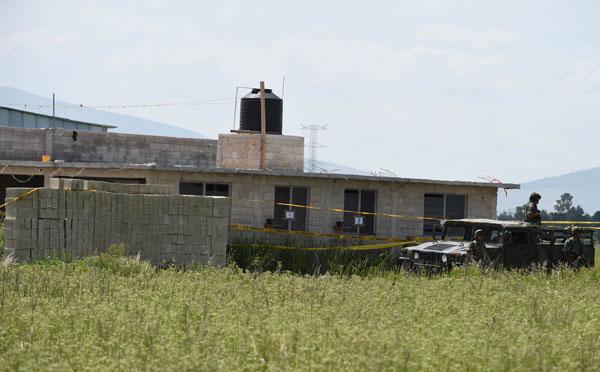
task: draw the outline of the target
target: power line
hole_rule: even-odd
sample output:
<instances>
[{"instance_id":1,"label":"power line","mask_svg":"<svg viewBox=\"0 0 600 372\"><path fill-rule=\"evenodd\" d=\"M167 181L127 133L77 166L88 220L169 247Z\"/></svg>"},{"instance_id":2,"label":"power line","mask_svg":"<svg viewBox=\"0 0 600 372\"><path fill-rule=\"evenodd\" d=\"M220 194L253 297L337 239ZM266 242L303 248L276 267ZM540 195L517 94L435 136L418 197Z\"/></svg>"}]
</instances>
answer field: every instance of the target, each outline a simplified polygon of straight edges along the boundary
<instances>
[{"instance_id":1,"label":"power line","mask_svg":"<svg viewBox=\"0 0 600 372\"><path fill-rule=\"evenodd\" d=\"M483 169L464 167L458 167L451 164L453 163L432 163L409 160L405 159L401 159L395 156L372 152L362 150L355 147L344 145L328 142L330 141L324 141L327 145L344 149L354 152L372 156L396 161L403 163L435 167L439 167L460 170L465 170L481 172L483 171L488 172L486 171L508 172L505 170Z\"/></svg>"},{"instance_id":2,"label":"power line","mask_svg":"<svg viewBox=\"0 0 600 372\"><path fill-rule=\"evenodd\" d=\"M139 104L112 104L108 105L72 104L33 104L21 103L1 102L3 105L17 107L36 109L49 108L53 107L67 109L116 109L139 108L152 108L174 106L197 106L213 104L229 103L234 101L234 98L215 98L213 99L208 99L192 101L178 102L153 103Z\"/></svg>"}]
</instances>

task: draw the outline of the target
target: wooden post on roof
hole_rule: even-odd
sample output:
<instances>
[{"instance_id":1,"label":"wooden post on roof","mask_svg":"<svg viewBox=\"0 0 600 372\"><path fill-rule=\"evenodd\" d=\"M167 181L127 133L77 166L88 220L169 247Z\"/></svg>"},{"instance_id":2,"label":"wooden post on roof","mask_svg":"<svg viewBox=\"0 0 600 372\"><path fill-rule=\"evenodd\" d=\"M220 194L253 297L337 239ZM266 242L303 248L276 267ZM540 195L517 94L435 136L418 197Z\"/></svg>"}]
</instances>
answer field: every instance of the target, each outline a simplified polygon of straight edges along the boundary
<instances>
[{"instance_id":1,"label":"wooden post on roof","mask_svg":"<svg viewBox=\"0 0 600 372\"><path fill-rule=\"evenodd\" d=\"M260 81L260 101L261 121L261 125L260 148L260 168L263 169L265 168L266 158L266 110L264 81Z\"/></svg>"}]
</instances>

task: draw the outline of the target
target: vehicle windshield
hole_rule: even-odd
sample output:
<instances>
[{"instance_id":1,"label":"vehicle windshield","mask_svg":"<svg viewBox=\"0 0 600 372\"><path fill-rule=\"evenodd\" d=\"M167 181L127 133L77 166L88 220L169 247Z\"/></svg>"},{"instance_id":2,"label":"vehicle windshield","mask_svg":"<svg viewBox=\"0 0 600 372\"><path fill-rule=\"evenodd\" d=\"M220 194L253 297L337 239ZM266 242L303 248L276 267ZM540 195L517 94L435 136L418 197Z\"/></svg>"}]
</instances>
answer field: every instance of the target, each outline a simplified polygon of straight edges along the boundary
<instances>
[{"instance_id":1,"label":"vehicle windshield","mask_svg":"<svg viewBox=\"0 0 600 372\"><path fill-rule=\"evenodd\" d=\"M487 245L498 246L502 245L504 231L502 227L495 225L472 225L450 224L446 224L444 230L443 240L466 241L474 240L473 232L479 229L484 231L485 242Z\"/></svg>"},{"instance_id":2,"label":"vehicle windshield","mask_svg":"<svg viewBox=\"0 0 600 372\"><path fill-rule=\"evenodd\" d=\"M445 225L443 240L466 241L470 240L471 234L471 230L472 226L458 225Z\"/></svg>"}]
</instances>

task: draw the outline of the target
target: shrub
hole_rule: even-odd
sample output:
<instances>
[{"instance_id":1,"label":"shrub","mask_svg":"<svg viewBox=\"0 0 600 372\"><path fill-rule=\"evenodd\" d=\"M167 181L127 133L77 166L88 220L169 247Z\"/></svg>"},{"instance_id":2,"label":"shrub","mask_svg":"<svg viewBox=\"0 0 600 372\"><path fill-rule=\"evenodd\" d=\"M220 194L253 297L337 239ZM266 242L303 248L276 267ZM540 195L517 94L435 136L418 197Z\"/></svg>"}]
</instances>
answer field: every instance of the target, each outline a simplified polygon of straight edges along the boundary
<instances>
[{"instance_id":1,"label":"shrub","mask_svg":"<svg viewBox=\"0 0 600 372\"><path fill-rule=\"evenodd\" d=\"M157 270L148 262L142 260L139 253L133 257L125 257L125 246L121 244L119 245L111 245L106 252L96 256L87 257L82 260L89 266L101 269L120 276L128 277L136 275L153 275Z\"/></svg>"},{"instance_id":2,"label":"shrub","mask_svg":"<svg viewBox=\"0 0 600 372\"><path fill-rule=\"evenodd\" d=\"M272 271L289 271L301 274L312 274L316 275L328 273L346 275L365 275L378 271L389 269L395 265L389 250L384 249L359 251L340 248L336 248L317 250L308 250L300 248L293 248L273 246L266 244L238 243L228 245L228 257L230 262L243 269L259 272Z\"/></svg>"}]
</instances>

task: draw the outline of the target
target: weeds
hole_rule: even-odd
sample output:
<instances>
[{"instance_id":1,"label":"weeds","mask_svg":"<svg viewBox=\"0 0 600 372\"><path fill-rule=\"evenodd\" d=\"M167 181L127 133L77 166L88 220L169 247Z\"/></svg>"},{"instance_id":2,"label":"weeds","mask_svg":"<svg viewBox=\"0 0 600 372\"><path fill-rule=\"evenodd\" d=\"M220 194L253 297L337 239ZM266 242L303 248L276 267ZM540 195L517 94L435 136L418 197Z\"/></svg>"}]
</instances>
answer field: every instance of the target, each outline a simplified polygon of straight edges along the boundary
<instances>
[{"instance_id":1,"label":"weeds","mask_svg":"<svg viewBox=\"0 0 600 372\"><path fill-rule=\"evenodd\" d=\"M3 257L4 251L4 236L3 225L4 224L0 223L0 257Z\"/></svg>"},{"instance_id":2,"label":"weeds","mask_svg":"<svg viewBox=\"0 0 600 372\"><path fill-rule=\"evenodd\" d=\"M272 253L242 256L250 266L244 269L232 262L224 269L204 268L197 270L158 270L136 257L124 257L124 251L116 245L100 256L66 262L50 260L33 264L0 264L0 366L8 370L398 370L594 370L600 363L600 302L596 299L600 288L600 270L595 268L576 271L563 268L548 275L543 271L486 271L470 266L433 276L415 275L392 269L386 256L321 256L295 259ZM294 262L315 263L302 276L288 272ZM304 275L317 268L320 275Z\"/></svg>"},{"instance_id":3,"label":"weeds","mask_svg":"<svg viewBox=\"0 0 600 372\"><path fill-rule=\"evenodd\" d=\"M303 276L288 273L279 266L279 272L249 272L232 265L223 269L206 268L195 271L156 270L139 259L123 257L116 249L104 255L68 263L52 261L36 264L7 265L0 267L0 365L9 370L110 370L416 370L576 370L593 369L600 364L600 329L598 325L600 278L597 269L561 270L549 275L543 272L484 272L474 267L468 267L432 277L413 275L380 267L369 269L359 262L353 267L337 267L334 274Z\"/></svg>"},{"instance_id":4,"label":"weeds","mask_svg":"<svg viewBox=\"0 0 600 372\"><path fill-rule=\"evenodd\" d=\"M273 271L287 271L302 274L319 275L327 273L345 275L367 275L391 269L394 265L393 259L388 250L353 251L338 248L318 250L291 249L263 244L254 244L244 243L242 244L229 244L228 249L229 261L241 268L256 272Z\"/></svg>"}]
</instances>

